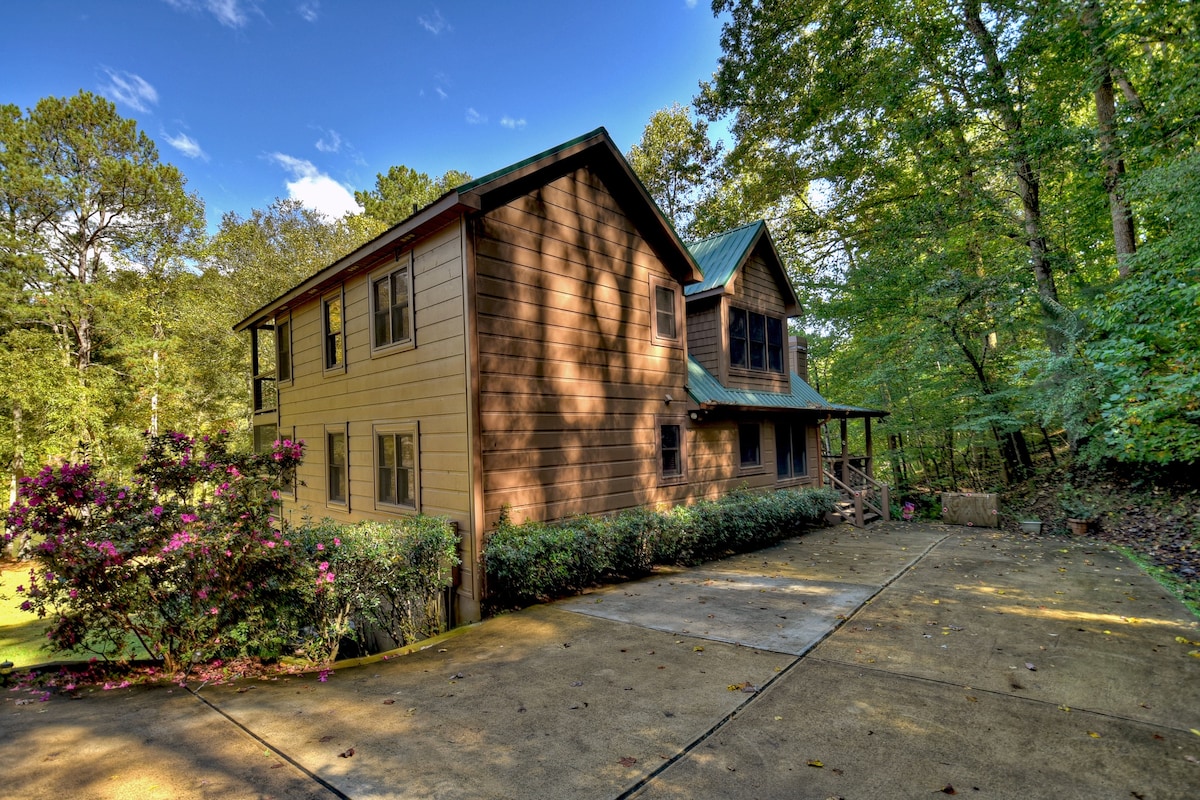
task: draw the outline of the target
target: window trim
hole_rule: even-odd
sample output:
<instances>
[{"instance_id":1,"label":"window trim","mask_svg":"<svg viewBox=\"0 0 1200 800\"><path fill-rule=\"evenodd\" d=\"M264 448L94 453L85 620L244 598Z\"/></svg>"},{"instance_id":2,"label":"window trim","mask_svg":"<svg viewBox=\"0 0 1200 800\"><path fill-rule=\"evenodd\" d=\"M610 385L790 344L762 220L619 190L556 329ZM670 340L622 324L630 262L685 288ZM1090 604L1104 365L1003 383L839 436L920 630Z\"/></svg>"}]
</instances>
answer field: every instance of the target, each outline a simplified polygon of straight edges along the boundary
<instances>
[{"instance_id":1,"label":"window trim","mask_svg":"<svg viewBox=\"0 0 1200 800\"><path fill-rule=\"evenodd\" d=\"M677 285L659 276L651 275L648 280L649 290L649 305L651 341L657 344L667 346L682 346L685 332L685 314L682 307L682 292ZM660 334L658 324L658 310L657 297L660 289L668 291L672 294L673 319L675 331L675 335L670 337Z\"/></svg>"},{"instance_id":2,"label":"window trim","mask_svg":"<svg viewBox=\"0 0 1200 800\"><path fill-rule=\"evenodd\" d=\"M322 296L320 305L321 343L321 355L324 374L342 373L346 372L346 308L344 288L339 286L337 289ZM329 319L328 312L329 304L336 298L339 305L341 320L340 331L336 334L340 339L339 354L341 359L336 363L330 365L331 344L329 340L335 335L329 329Z\"/></svg>"},{"instance_id":3,"label":"window trim","mask_svg":"<svg viewBox=\"0 0 1200 800\"><path fill-rule=\"evenodd\" d=\"M260 357L262 333L269 330L272 334L272 346L277 350L277 339L273 326L264 325L251 328L251 356L252 412L256 417L260 415L270 415L277 416L279 402L277 372L278 374L278 363L275 369L267 371L263 370ZM268 405L265 400L269 392L274 402Z\"/></svg>"},{"instance_id":4,"label":"window trim","mask_svg":"<svg viewBox=\"0 0 1200 800\"><path fill-rule=\"evenodd\" d=\"M675 485L688 483L688 448L687 444L688 436L687 418L683 415L663 415L655 417L655 431L656 469L659 485ZM663 428L667 426L676 426L679 430L679 473L664 473L662 438Z\"/></svg>"},{"instance_id":5,"label":"window trim","mask_svg":"<svg viewBox=\"0 0 1200 800\"><path fill-rule=\"evenodd\" d=\"M743 422L737 424L737 449L739 456L738 464L739 474L754 474L766 472L763 458L762 435L762 424L758 422ZM755 429L757 440L756 446L757 460L752 462L743 461L744 447L743 430L749 428Z\"/></svg>"},{"instance_id":6,"label":"window trim","mask_svg":"<svg viewBox=\"0 0 1200 800\"><path fill-rule=\"evenodd\" d=\"M348 422L338 424L328 424L324 426L324 476L326 505L346 511L350 510L350 499L351 493L349 470L350 464L349 429ZM330 437L339 434L343 437L345 453L344 472L344 488L345 496L342 500L334 499L331 490L332 477L330 469L333 465L330 443Z\"/></svg>"},{"instance_id":7,"label":"window trim","mask_svg":"<svg viewBox=\"0 0 1200 800\"><path fill-rule=\"evenodd\" d=\"M775 474L777 483L794 483L811 480L810 465L808 454L808 426L800 422L795 422L779 420L774 423L775 432L776 459ZM778 467L780 455L779 450L780 431L781 427L787 427L789 434L789 470L787 475L780 475ZM804 473L798 473L794 471L795 466L796 438L795 434L797 429L802 433L801 441L804 458Z\"/></svg>"},{"instance_id":8,"label":"window trim","mask_svg":"<svg viewBox=\"0 0 1200 800\"><path fill-rule=\"evenodd\" d=\"M294 370L293 347L294 343L292 333L293 327L290 313L276 318L274 322L276 358L276 386L289 385L293 382ZM286 351L283 347L285 336L281 335L280 330L281 326L286 326ZM286 378L283 368L286 362Z\"/></svg>"},{"instance_id":9,"label":"window trim","mask_svg":"<svg viewBox=\"0 0 1200 800\"><path fill-rule=\"evenodd\" d=\"M781 317L765 312L754 311L744 307L730 305L726 318L726 357L730 370L736 370L746 374L762 374L787 377L788 369L786 354L787 324L786 317ZM771 355L772 349L770 338L771 321L778 322L781 339L778 350L780 369L776 370L771 367ZM739 315L744 319L745 329L745 337L733 337L734 315ZM744 364L734 364L734 341L742 342L744 349ZM762 342L754 342L751 331L754 327L755 317L762 320ZM756 348L760 351L763 367L753 366Z\"/></svg>"},{"instance_id":10,"label":"window trim","mask_svg":"<svg viewBox=\"0 0 1200 800\"><path fill-rule=\"evenodd\" d=\"M416 335L413 273L415 261L411 250L401 253L397 253L393 262L385 267L367 274L367 287L369 306L369 338L372 357L413 349L416 345ZM405 283L407 300L405 313L408 325L408 338L380 344L375 341L375 316L378 311L375 287L376 282L390 277L401 271L405 272Z\"/></svg>"},{"instance_id":11,"label":"window trim","mask_svg":"<svg viewBox=\"0 0 1200 800\"><path fill-rule=\"evenodd\" d=\"M419 422L415 420L401 420L375 423L372 428L372 459L374 508L378 511L394 514L421 514L421 452ZM386 502L381 499L381 485L379 477L379 438L388 435L412 435L413 442L414 504L410 505Z\"/></svg>"}]
</instances>

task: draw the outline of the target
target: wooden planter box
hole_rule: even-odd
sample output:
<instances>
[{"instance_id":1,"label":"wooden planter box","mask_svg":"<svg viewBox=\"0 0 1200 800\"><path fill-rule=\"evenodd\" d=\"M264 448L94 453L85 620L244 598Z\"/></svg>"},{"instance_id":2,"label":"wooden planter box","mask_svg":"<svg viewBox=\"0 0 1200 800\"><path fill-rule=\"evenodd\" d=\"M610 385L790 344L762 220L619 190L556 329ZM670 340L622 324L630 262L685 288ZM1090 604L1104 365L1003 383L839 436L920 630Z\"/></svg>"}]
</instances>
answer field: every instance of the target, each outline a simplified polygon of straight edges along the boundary
<instances>
[{"instance_id":1,"label":"wooden planter box","mask_svg":"<svg viewBox=\"0 0 1200 800\"><path fill-rule=\"evenodd\" d=\"M994 493L956 493L946 492L941 495L942 501L943 523L976 527L999 527L998 504L998 495Z\"/></svg>"}]
</instances>

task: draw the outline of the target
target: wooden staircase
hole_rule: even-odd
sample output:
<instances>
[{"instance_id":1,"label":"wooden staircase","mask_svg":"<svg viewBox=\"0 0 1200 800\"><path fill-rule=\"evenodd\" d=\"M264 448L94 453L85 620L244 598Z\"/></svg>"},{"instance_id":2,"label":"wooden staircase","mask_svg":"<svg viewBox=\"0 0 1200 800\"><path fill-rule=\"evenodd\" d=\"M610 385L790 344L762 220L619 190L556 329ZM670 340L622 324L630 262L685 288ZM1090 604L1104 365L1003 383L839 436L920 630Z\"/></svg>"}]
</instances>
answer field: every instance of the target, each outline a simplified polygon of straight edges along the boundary
<instances>
[{"instance_id":1,"label":"wooden staircase","mask_svg":"<svg viewBox=\"0 0 1200 800\"><path fill-rule=\"evenodd\" d=\"M829 459L824 474L824 482L827 487L835 489L841 497L834 510L827 515L827 521L834 523L847 522L861 528L876 520L888 521L890 517L890 490L886 484L879 483L849 462L838 459ZM835 469L842 477L835 475Z\"/></svg>"}]
</instances>

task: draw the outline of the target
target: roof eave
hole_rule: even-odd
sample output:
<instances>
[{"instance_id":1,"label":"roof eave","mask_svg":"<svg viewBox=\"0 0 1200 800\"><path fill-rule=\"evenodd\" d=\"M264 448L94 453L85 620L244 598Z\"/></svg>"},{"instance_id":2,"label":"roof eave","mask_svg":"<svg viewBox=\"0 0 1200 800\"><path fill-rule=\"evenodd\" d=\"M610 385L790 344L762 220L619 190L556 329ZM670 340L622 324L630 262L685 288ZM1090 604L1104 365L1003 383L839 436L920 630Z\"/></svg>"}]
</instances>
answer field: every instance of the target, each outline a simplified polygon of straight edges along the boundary
<instances>
[{"instance_id":1,"label":"roof eave","mask_svg":"<svg viewBox=\"0 0 1200 800\"><path fill-rule=\"evenodd\" d=\"M260 324L299 299L314 296L349 272L353 272L356 264L371 255L389 247L405 247L425 235L441 228L466 212L479 209L478 198L470 194L461 195L455 191L451 191L432 203L312 276L255 311L234 326L233 331L240 332Z\"/></svg>"}]
</instances>

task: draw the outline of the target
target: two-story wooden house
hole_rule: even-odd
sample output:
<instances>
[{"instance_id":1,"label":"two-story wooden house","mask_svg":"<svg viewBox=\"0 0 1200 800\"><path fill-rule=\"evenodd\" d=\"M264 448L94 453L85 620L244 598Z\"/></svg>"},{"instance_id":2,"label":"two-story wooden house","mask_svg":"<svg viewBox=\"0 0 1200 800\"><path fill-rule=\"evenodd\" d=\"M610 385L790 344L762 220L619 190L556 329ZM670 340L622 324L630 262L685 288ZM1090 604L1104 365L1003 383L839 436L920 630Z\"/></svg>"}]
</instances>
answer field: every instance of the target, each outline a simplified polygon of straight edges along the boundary
<instances>
[{"instance_id":1,"label":"two-story wooden house","mask_svg":"<svg viewBox=\"0 0 1200 800\"><path fill-rule=\"evenodd\" d=\"M281 437L305 440L306 458L284 503L285 514L350 520L420 513L450 516L462 532L458 619L478 619L484 583L477 566L486 535L506 505L514 519L552 519L716 496L743 484L762 489L820 484L819 424L826 419L875 413L828 404L793 370L786 319L800 308L764 224L758 223L685 247L602 128L457 188L253 313L236 327L252 333L255 442L261 447Z\"/></svg>"}]
</instances>

